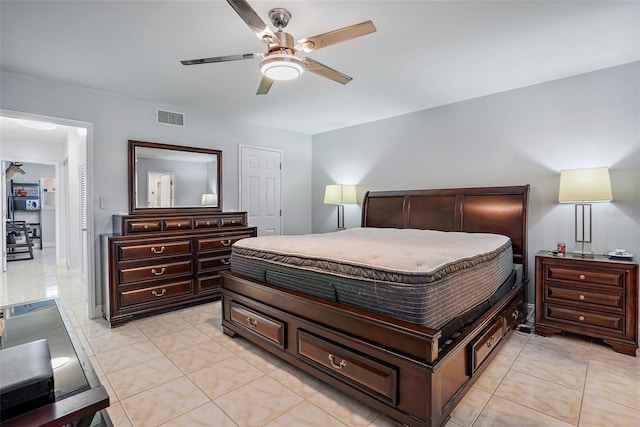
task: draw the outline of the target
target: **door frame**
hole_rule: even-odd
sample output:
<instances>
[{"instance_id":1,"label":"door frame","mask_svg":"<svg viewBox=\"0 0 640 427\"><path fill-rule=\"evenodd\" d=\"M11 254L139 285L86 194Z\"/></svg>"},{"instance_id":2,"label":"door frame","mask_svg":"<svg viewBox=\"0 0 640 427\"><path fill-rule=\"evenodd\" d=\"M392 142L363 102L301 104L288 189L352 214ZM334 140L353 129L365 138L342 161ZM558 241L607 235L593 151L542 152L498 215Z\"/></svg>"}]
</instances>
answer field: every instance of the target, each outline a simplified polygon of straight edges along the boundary
<instances>
[{"instance_id":1,"label":"door frame","mask_svg":"<svg viewBox=\"0 0 640 427\"><path fill-rule=\"evenodd\" d=\"M280 186L279 190L280 194L280 205L281 211L284 204L284 202L282 189L283 185L284 157L284 151L280 149L270 147L258 146L243 144L239 144L238 159L238 172L239 194L238 204L240 211L244 211L242 204L242 160L243 150L244 148L264 151L277 152L280 156L280 162L281 166L280 171ZM280 234L284 234L283 221L283 216L281 213L279 216Z\"/></svg>"},{"instance_id":2,"label":"door frame","mask_svg":"<svg viewBox=\"0 0 640 427\"><path fill-rule=\"evenodd\" d=\"M94 127L93 123L57 117L42 115L19 111L4 109L0 109L0 116L17 119L33 120L86 129L86 135L85 139L86 149L86 155L85 162L87 169L87 205L88 251L87 294L88 312L89 318L96 318L99 312L101 316L101 307L96 305L97 297L95 262L95 253L96 239L94 227L94 203L89 202L94 199ZM56 226L59 230L56 234L56 238L60 238L59 228L61 219L58 214L59 210L57 210L56 217ZM59 171L59 165L56 165L56 177L58 177ZM70 185L67 181L66 186Z\"/></svg>"}]
</instances>

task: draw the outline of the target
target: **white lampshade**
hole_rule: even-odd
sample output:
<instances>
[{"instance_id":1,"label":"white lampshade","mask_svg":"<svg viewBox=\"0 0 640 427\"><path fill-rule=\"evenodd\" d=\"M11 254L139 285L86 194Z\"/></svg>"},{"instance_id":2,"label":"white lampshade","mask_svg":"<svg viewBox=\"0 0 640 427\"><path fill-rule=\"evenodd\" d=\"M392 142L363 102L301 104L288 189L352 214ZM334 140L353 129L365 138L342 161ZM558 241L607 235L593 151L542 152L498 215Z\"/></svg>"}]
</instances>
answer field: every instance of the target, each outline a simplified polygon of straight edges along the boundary
<instances>
[{"instance_id":1,"label":"white lampshade","mask_svg":"<svg viewBox=\"0 0 640 427\"><path fill-rule=\"evenodd\" d=\"M217 203L217 199L215 194L209 193L204 193L206 194L202 194L201 203L202 206L215 206Z\"/></svg>"},{"instance_id":2,"label":"white lampshade","mask_svg":"<svg viewBox=\"0 0 640 427\"><path fill-rule=\"evenodd\" d=\"M356 186L352 185L335 184L333 185L326 185L325 191L324 204L357 204Z\"/></svg>"},{"instance_id":3,"label":"white lampshade","mask_svg":"<svg viewBox=\"0 0 640 427\"><path fill-rule=\"evenodd\" d=\"M607 202L612 200L612 193L609 172L607 167L594 168L562 170L560 175L559 198L559 203L603 202Z\"/></svg>"}]
</instances>

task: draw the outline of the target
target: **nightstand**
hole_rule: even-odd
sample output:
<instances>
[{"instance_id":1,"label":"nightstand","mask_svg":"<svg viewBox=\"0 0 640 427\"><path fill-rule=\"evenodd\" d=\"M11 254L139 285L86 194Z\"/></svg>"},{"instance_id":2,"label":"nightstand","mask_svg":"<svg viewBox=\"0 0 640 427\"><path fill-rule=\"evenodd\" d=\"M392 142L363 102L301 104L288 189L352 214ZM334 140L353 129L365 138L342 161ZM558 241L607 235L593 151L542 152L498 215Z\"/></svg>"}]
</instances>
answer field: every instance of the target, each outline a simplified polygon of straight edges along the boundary
<instances>
[{"instance_id":1,"label":"nightstand","mask_svg":"<svg viewBox=\"0 0 640 427\"><path fill-rule=\"evenodd\" d=\"M535 326L536 332L542 335L550 335L564 331L599 338L612 347L618 352L635 356L638 344L638 263L635 259L625 260L612 259L603 255L596 255L592 258L583 258L569 253L564 256L553 255L548 251L540 251L535 258L535 279L536 289Z\"/></svg>"}]
</instances>

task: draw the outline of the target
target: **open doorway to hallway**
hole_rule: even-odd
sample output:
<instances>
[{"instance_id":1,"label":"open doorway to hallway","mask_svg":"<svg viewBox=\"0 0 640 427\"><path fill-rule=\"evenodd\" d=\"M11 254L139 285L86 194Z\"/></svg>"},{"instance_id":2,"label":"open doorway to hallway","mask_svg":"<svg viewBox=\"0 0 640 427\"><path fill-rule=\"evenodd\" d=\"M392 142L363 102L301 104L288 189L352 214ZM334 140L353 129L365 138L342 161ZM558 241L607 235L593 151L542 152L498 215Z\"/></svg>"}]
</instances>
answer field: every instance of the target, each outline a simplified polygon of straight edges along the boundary
<instances>
[{"instance_id":1,"label":"open doorway to hallway","mask_svg":"<svg viewBox=\"0 0 640 427\"><path fill-rule=\"evenodd\" d=\"M78 274L86 288L85 297L89 317L95 317L97 312L94 267L94 251L92 245L92 206L86 201L91 200L91 180L88 172L91 168L90 156L91 124L59 118L38 116L26 113L4 110L0 110L0 160L4 172L11 162L27 165L33 171L42 166L47 166L55 170L54 183L54 195L40 193L40 204L43 197L47 197L49 202L54 201L54 218L48 229L46 246L53 247L55 251L55 262L57 267ZM12 181L7 182L3 172L2 181L2 201L3 229L1 234L2 240L2 271L12 267L13 263L7 265L6 240L6 219L11 217L9 210L13 209L11 197ZM20 285L4 279L2 285L8 287ZM21 182L21 177L12 177L13 184ZM41 235L43 245L45 236ZM19 263L28 263L29 259Z\"/></svg>"}]
</instances>

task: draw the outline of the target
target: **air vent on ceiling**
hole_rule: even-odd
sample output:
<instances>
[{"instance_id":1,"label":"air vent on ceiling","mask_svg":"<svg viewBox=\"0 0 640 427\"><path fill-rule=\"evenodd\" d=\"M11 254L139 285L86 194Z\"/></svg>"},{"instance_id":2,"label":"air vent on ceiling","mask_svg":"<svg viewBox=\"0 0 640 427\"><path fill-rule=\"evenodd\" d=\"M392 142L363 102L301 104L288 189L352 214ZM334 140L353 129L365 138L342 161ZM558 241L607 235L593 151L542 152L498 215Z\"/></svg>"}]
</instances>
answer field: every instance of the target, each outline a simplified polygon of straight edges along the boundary
<instances>
[{"instance_id":1,"label":"air vent on ceiling","mask_svg":"<svg viewBox=\"0 0 640 427\"><path fill-rule=\"evenodd\" d=\"M178 126L184 126L184 115L180 113L172 112L161 110L157 110L157 122L163 124Z\"/></svg>"}]
</instances>

